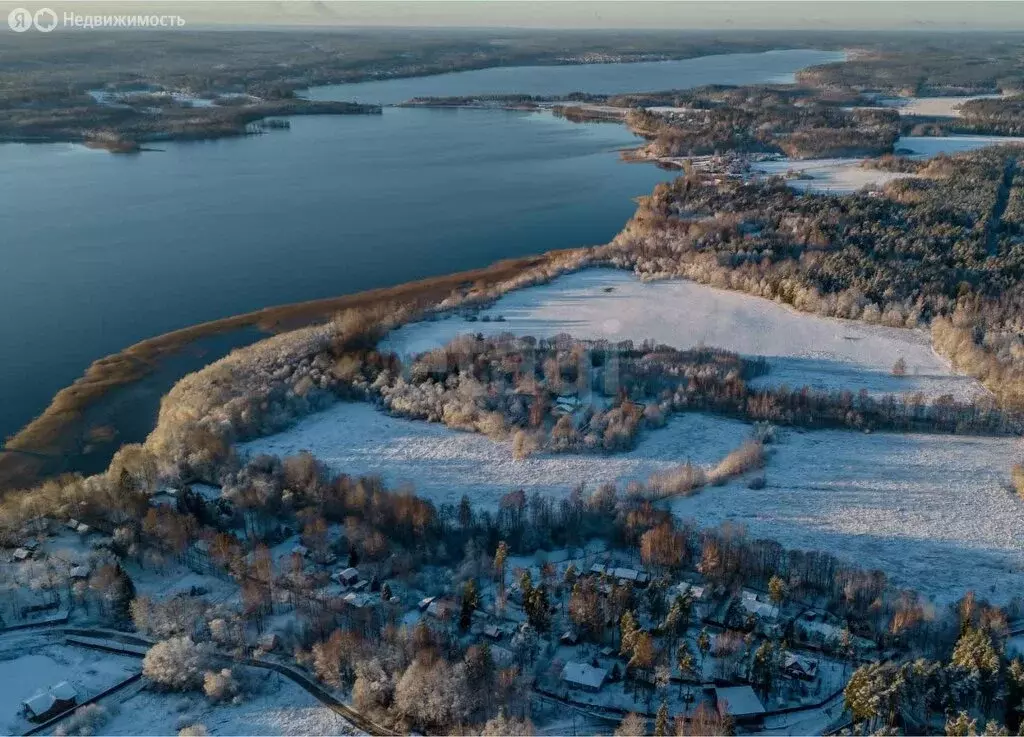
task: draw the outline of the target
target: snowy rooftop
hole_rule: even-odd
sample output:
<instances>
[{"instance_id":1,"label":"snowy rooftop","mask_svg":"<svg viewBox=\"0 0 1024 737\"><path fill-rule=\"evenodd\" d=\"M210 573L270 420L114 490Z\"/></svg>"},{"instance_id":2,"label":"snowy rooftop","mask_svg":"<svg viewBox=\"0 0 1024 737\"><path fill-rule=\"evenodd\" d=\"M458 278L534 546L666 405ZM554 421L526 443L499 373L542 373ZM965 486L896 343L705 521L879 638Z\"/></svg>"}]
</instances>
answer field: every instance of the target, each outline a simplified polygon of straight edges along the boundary
<instances>
[{"instance_id":1,"label":"snowy rooftop","mask_svg":"<svg viewBox=\"0 0 1024 737\"><path fill-rule=\"evenodd\" d=\"M607 675L607 671L603 669L594 667L586 663L574 662L569 662L564 667L561 674L561 679L566 682L572 684L596 689L602 686Z\"/></svg>"},{"instance_id":2,"label":"snowy rooftop","mask_svg":"<svg viewBox=\"0 0 1024 737\"><path fill-rule=\"evenodd\" d=\"M734 717L755 716L766 712L760 700L750 686L736 686L734 687L715 688L715 698L720 710Z\"/></svg>"}]
</instances>

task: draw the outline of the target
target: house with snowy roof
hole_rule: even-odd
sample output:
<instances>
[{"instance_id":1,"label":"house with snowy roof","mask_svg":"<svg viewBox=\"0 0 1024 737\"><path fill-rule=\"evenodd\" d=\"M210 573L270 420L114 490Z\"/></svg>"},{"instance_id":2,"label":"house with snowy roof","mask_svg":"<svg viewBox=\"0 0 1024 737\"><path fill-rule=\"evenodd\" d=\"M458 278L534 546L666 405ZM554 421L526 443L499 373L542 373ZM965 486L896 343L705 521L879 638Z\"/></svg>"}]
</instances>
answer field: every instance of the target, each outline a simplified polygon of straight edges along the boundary
<instances>
[{"instance_id":1,"label":"house with snowy roof","mask_svg":"<svg viewBox=\"0 0 1024 737\"><path fill-rule=\"evenodd\" d=\"M560 678L567 685L572 688L577 688L595 693L601 689L607 677L607 670L594 667L586 663L576 662L568 662L563 668Z\"/></svg>"},{"instance_id":2,"label":"house with snowy roof","mask_svg":"<svg viewBox=\"0 0 1024 737\"><path fill-rule=\"evenodd\" d=\"M25 700L22 704L25 716L31 721L44 721L72 708L77 704L78 694L74 687L66 681L62 681L46 691Z\"/></svg>"},{"instance_id":3,"label":"house with snowy roof","mask_svg":"<svg viewBox=\"0 0 1024 737\"><path fill-rule=\"evenodd\" d=\"M714 699L716 708L722 716L728 716L737 722L746 726L762 723L765 712L765 708L751 686L733 686L731 687L714 687Z\"/></svg>"}]
</instances>

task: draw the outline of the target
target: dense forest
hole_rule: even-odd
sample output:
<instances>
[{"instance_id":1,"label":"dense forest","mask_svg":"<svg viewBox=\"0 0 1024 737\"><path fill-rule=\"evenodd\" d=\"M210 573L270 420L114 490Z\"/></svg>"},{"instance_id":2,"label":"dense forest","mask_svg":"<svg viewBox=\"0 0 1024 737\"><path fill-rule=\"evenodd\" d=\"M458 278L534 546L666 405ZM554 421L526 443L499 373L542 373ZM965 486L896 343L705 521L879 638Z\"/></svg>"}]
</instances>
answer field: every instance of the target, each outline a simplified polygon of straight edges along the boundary
<instances>
[{"instance_id":1,"label":"dense forest","mask_svg":"<svg viewBox=\"0 0 1024 737\"><path fill-rule=\"evenodd\" d=\"M1022 40L1019 34L992 35L978 44L979 39L970 39L967 34L950 34L943 37L929 35L897 48L859 54L843 63L816 66L797 72L797 82L820 87L908 96L939 96L985 94L1020 90L1024 84L1024 66L1020 54Z\"/></svg>"},{"instance_id":2,"label":"dense forest","mask_svg":"<svg viewBox=\"0 0 1024 737\"><path fill-rule=\"evenodd\" d=\"M687 156L729 152L758 152L783 153L793 158L815 158L845 156L875 156L891 152L900 130L898 113L894 110L871 108L844 107L835 99L823 98L813 91L804 88L754 87L715 87L656 95L614 97L608 103L632 107L626 119L632 131L651 140L645 152L650 156ZM648 111L638 105L670 105L678 111L665 115Z\"/></svg>"}]
</instances>

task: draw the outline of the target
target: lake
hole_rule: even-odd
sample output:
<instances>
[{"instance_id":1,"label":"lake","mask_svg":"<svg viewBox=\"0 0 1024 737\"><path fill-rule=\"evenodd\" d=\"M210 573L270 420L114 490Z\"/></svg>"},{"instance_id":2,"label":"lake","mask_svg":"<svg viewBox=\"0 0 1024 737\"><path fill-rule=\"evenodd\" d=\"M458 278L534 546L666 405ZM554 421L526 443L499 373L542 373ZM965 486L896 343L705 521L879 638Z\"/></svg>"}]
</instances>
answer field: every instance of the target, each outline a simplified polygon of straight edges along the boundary
<instances>
[{"instance_id":1,"label":"lake","mask_svg":"<svg viewBox=\"0 0 1024 737\"><path fill-rule=\"evenodd\" d=\"M382 116L293 117L291 129L256 137L160 145L161 152L116 156L74 145L0 145L0 241L5 267L0 275L0 344L6 346L0 368L0 432L8 436L42 411L56 391L74 381L92 361L145 338L188 325L270 305L337 295L488 264L498 259L610 240L634 211L633 199L672 175L650 165L621 163L617 150L637 142L621 125L572 124L545 114L491 110L438 110L387 108ZM782 51L709 57L676 62L497 69L314 89L309 96L391 103L414 96L501 92L549 94L579 90L602 92L680 88L704 84L785 81L799 68L843 58L832 52ZM121 440L140 439L155 413L158 391L137 398L144 421L122 433ZM231 346L222 344L188 366L210 360Z\"/></svg>"}]
</instances>

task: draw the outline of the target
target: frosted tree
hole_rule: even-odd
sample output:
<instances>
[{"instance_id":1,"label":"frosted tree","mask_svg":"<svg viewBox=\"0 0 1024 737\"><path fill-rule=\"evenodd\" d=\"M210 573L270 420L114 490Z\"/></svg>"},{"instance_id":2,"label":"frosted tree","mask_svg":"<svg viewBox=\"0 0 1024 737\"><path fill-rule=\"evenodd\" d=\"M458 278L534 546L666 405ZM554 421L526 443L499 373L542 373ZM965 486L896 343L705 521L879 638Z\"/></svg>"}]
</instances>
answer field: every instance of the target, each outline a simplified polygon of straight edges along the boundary
<instances>
[{"instance_id":1,"label":"frosted tree","mask_svg":"<svg viewBox=\"0 0 1024 737\"><path fill-rule=\"evenodd\" d=\"M176 637L156 643L146 654L143 661L143 675L156 685L166 690L181 691L195 690L201 687L208 653L206 649L195 643L189 637Z\"/></svg>"},{"instance_id":2,"label":"frosted tree","mask_svg":"<svg viewBox=\"0 0 1024 737\"><path fill-rule=\"evenodd\" d=\"M520 720L507 717L503 708L499 714L486 722L481 732L482 737L529 737L534 735L534 726L529 719Z\"/></svg>"},{"instance_id":3,"label":"frosted tree","mask_svg":"<svg viewBox=\"0 0 1024 737\"><path fill-rule=\"evenodd\" d=\"M647 726L646 719L635 712L631 712L625 716L617 728L614 733L615 737L644 737L647 733Z\"/></svg>"},{"instance_id":4,"label":"frosted tree","mask_svg":"<svg viewBox=\"0 0 1024 737\"><path fill-rule=\"evenodd\" d=\"M683 681L694 678L697 674L695 657L689 644L685 639L679 645L676 654L676 664L679 670L680 676L680 696L682 693Z\"/></svg>"},{"instance_id":5,"label":"frosted tree","mask_svg":"<svg viewBox=\"0 0 1024 737\"><path fill-rule=\"evenodd\" d=\"M429 664L418 658L409 666L398 682L395 693L395 708L402 715L414 723L433 730L448 731L451 727L464 722L468 714L470 687L465 676L465 668L461 665L453 666L439 657Z\"/></svg>"},{"instance_id":6,"label":"frosted tree","mask_svg":"<svg viewBox=\"0 0 1024 737\"><path fill-rule=\"evenodd\" d=\"M667 701L662 701L657 713L655 721L654 733L655 737L665 737L670 734L670 721Z\"/></svg>"},{"instance_id":7,"label":"frosted tree","mask_svg":"<svg viewBox=\"0 0 1024 737\"><path fill-rule=\"evenodd\" d=\"M784 580L777 575L773 575L769 581L768 587L769 589L769 597L773 604L780 606L784 600L787 592Z\"/></svg>"},{"instance_id":8,"label":"frosted tree","mask_svg":"<svg viewBox=\"0 0 1024 737\"><path fill-rule=\"evenodd\" d=\"M357 662L355 668L356 676L352 692L353 702L358 709L368 711L389 707L393 701L395 689L395 683L391 676L377 658Z\"/></svg>"},{"instance_id":9,"label":"frosted tree","mask_svg":"<svg viewBox=\"0 0 1024 737\"><path fill-rule=\"evenodd\" d=\"M639 632L639 629L634 616L631 611L626 611L620 619L620 654L624 657L632 657L635 640Z\"/></svg>"},{"instance_id":10,"label":"frosted tree","mask_svg":"<svg viewBox=\"0 0 1024 737\"><path fill-rule=\"evenodd\" d=\"M508 545L503 539L498 544L493 560L498 589L498 604L499 608L503 607L505 599L505 585L506 565L509 552Z\"/></svg>"},{"instance_id":11,"label":"frosted tree","mask_svg":"<svg viewBox=\"0 0 1024 737\"><path fill-rule=\"evenodd\" d=\"M705 660L711 648L711 638L706 628L702 628L696 639L696 642L701 659L701 665L702 669Z\"/></svg>"},{"instance_id":12,"label":"frosted tree","mask_svg":"<svg viewBox=\"0 0 1024 737\"><path fill-rule=\"evenodd\" d=\"M528 624L523 624L518 630L511 639L510 644L517 662L522 666L532 664L536 657L540 642L539 634L535 628Z\"/></svg>"},{"instance_id":13,"label":"frosted tree","mask_svg":"<svg viewBox=\"0 0 1024 737\"><path fill-rule=\"evenodd\" d=\"M945 725L945 734L948 737L976 737L978 733L977 730L977 721L971 718L969 714L965 711L961 711L957 716L949 719Z\"/></svg>"}]
</instances>

